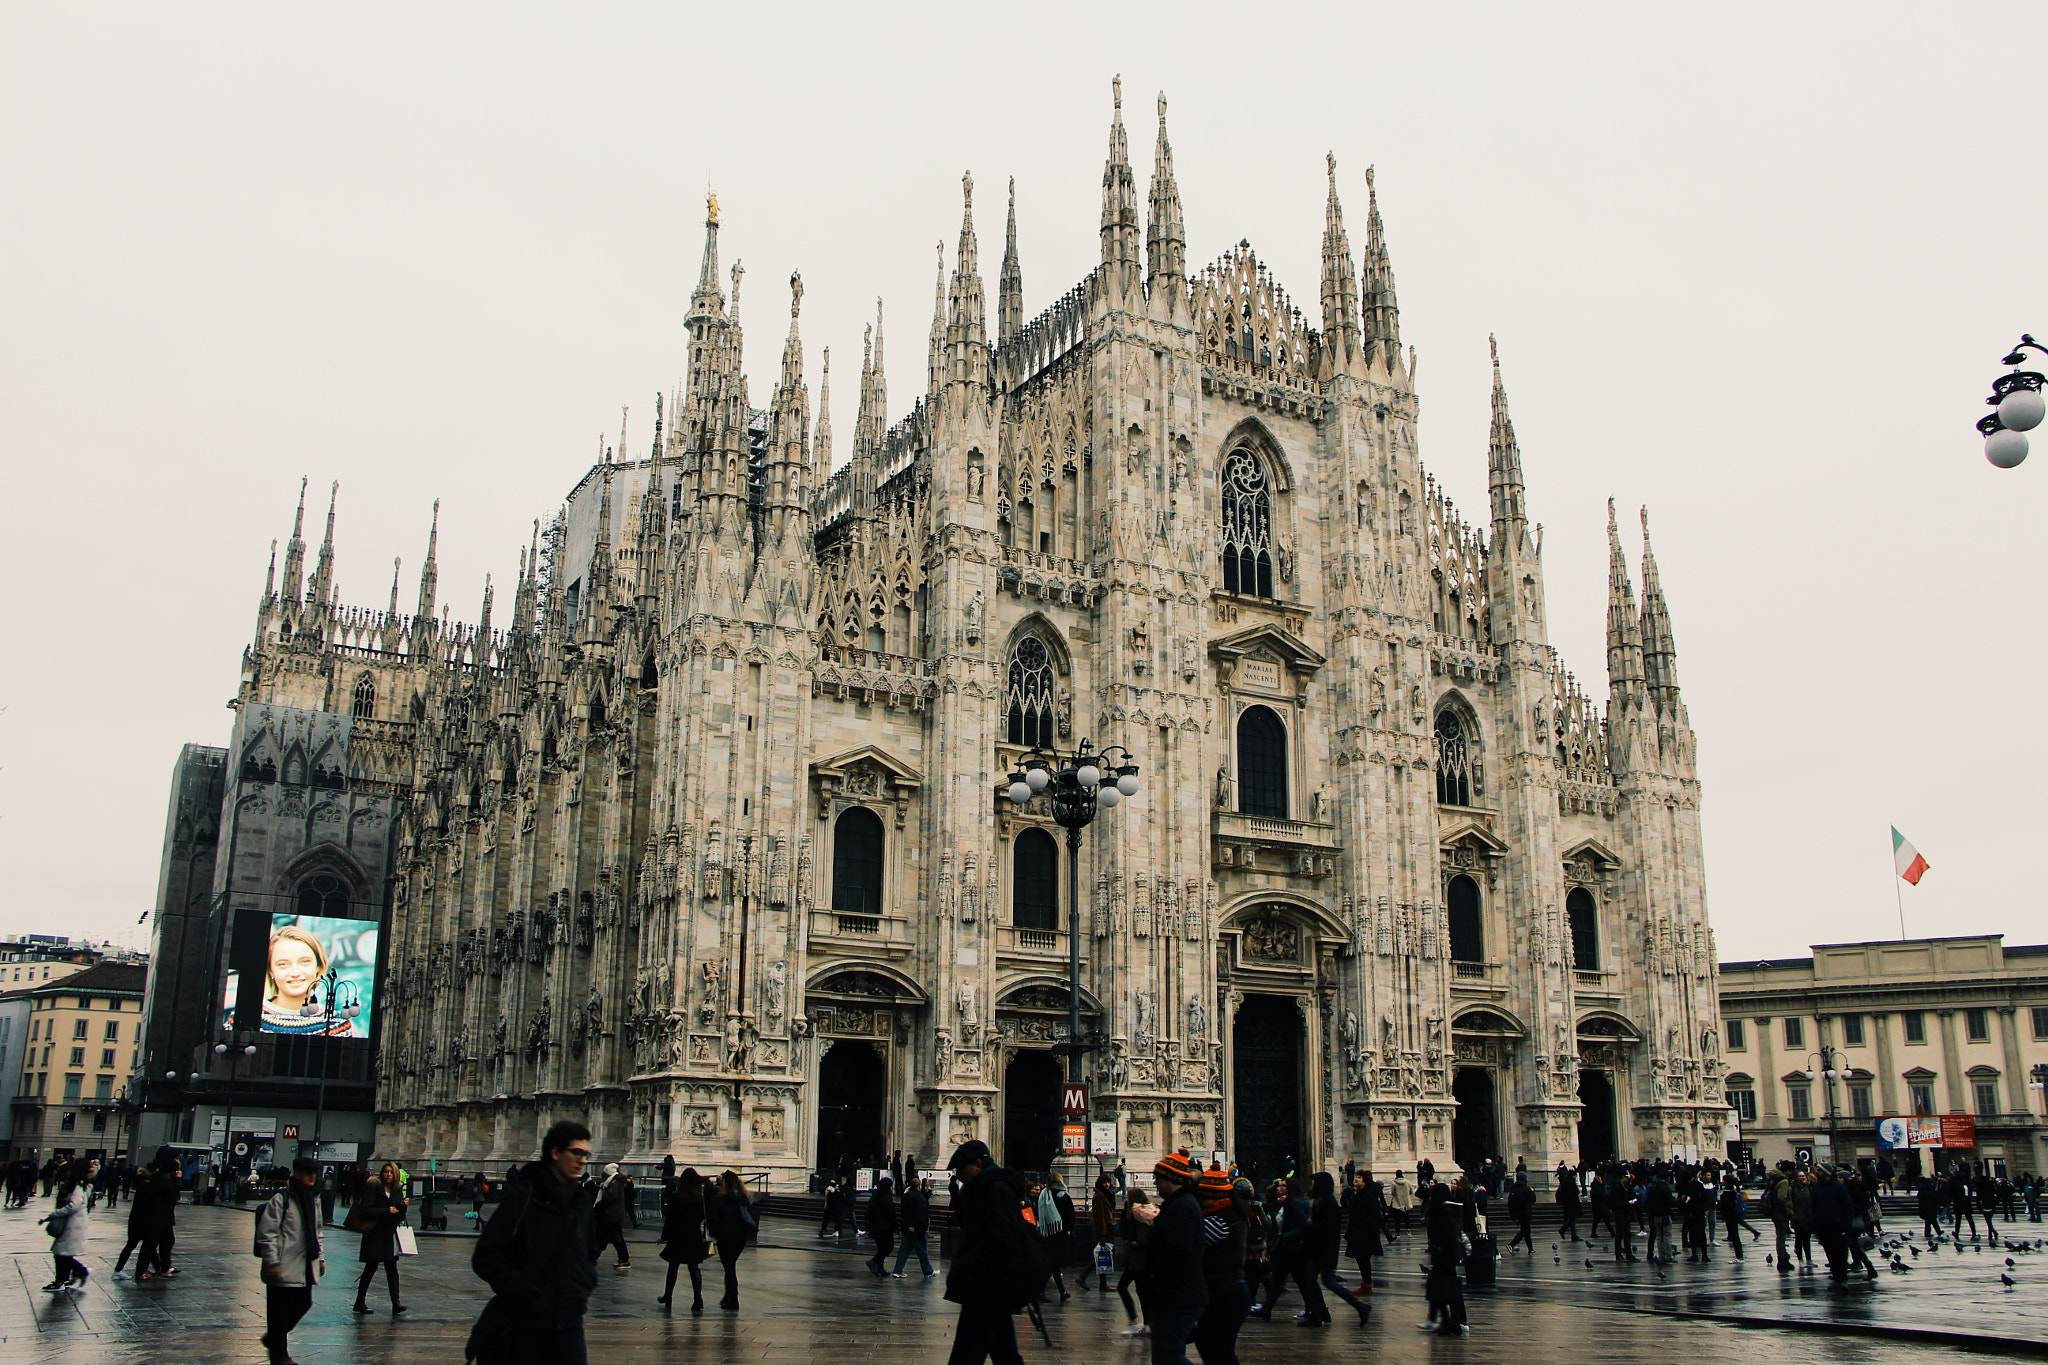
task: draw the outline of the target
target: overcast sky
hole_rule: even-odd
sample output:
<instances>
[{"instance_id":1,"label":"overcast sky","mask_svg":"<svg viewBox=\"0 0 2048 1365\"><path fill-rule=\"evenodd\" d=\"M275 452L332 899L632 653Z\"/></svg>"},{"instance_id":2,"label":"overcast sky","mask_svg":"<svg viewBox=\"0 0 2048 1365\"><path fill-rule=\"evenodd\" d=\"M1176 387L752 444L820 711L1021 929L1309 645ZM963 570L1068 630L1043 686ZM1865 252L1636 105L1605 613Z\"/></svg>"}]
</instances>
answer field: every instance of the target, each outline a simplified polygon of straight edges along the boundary
<instances>
[{"instance_id":1,"label":"overcast sky","mask_svg":"<svg viewBox=\"0 0 2048 1365\"><path fill-rule=\"evenodd\" d=\"M0 426L8 516L0 680L0 929L141 939L156 885L170 769L183 743L223 744L272 538L285 536L300 476L340 484L338 579L346 601L381 608L400 556L410 604L433 499L441 498L440 585L459 616L474 620L487 571L508 582L534 517L554 508L630 405L628 451L645 453L654 395L679 379L707 184L720 194L725 260L744 259L752 389L763 404L775 379L790 270L800 268L813 395L822 346L840 361L833 405L842 458L852 431L861 327L884 296L893 413L921 391L935 242L957 234L961 171L974 171L985 284L994 295L1005 179L1016 176L1027 316L1073 285L1093 264L1111 75L1122 72L1140 181L1150 176L1154 92L1165 90L1193 263L1247 238L1316 321L1325 152L1334 150L1355 243L1363 243L1366 165L1375 163L1407 339L1418 349L1423 459L1471 517L1486 516L1487 333L1496 332L1545 552L1552 636L1588 690L1604 699L1605 499L1619 500L1633 564L1635 508L1648 503L1705 783L1708 896L1723 958L1796 954L1812 943L1898 934L1887 827L1900 825L1934 867L1905 897L1908 931L2045 935L2027 850L2044 826L2044 737L2026 713L2041 684L2042 456L2009 474L1989 469L1972 426L2000 357L2023 330L2048 328L2040 249L2048 173L2026 119L2042 35L2022 22L1924 4L1129 6L1009 6L534 6L9 5L0 16Z\"/></svg>"}]
</instances>

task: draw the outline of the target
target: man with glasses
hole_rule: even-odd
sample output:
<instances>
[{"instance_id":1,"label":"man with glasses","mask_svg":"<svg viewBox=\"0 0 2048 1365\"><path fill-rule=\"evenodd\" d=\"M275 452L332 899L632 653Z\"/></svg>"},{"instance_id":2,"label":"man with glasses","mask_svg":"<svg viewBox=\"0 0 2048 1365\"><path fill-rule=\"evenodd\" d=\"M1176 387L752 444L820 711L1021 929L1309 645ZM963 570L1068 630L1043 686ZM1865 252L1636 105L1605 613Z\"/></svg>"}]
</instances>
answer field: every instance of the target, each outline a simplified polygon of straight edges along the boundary
<instances>
[{"instance_id":1,"label":"man with glasses","mask_svg":"<svg viewBox=\"0 0 2048 1365\"><path fill-rule=\"evenodd\" d=\"M583 1177L591 1152L591 1130L572 1119L554 1123L542 1142L542 1158L520 1169L507 1185L499 1205L483 1229L472 1258L473 1271L488 1282L494 1295L471 1333L466 1354L480 1365L587 1365L582 1319L597 1279L589 1252L593 1234L595 1193Z\"/></svg>"}]
</instances>

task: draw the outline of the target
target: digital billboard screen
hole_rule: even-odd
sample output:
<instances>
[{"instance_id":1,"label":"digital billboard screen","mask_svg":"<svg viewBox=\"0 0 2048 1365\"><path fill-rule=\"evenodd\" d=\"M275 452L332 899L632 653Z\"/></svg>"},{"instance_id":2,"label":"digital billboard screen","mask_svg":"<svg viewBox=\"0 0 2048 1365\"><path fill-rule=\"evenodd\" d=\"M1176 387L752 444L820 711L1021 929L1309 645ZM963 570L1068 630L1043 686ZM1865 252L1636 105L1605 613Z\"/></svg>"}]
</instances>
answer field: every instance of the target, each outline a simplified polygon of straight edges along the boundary
<instances>
[{"instance_id":1,"label":"digital billboard screen","mask_svg":"<svg viewBox=\"0 0 2048 1365\"><path fill-rule=\"evenodd\" d=\"M367 1039L371 1036L380 926L378 921L292 914L269 915L269 935L263 970L260 1031L272 1034Z\"/></svg>"}]
</instances>

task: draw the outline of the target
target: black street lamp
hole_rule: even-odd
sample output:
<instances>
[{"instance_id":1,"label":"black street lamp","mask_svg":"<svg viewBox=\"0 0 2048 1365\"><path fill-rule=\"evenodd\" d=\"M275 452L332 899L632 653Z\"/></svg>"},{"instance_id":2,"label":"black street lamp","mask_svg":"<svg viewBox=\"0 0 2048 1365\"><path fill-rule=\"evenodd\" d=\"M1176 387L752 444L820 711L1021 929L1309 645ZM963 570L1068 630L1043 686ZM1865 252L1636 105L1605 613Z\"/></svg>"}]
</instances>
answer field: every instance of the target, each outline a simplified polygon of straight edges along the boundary
<instances>
[{"instance_id":1,"label":"black street lamp","mask_svg":"<svg viewBox=\"0 0 2048 1365\"><path fill-rule=\"evenodd\" d=\"M1807 1060L1818 1065L1812 1066L1804 1073L1808 1080L1823 1079L1826 1087L1827 1114L1830 1143L1830 1162L1839 1165L1838 1140L1838 1117L1834 1087L1837 1080L1843 1078L1845 1073L1841 1068L1837 1051L1829 1044L1822 1044L1817 1054L1809 1054Z\"/></svg>"},{"instance_id":2,"label":"black street lamp","mask_svg":"<svg viewBox=\"0 0 2048 1365\"><path fill-rule=\"evenodd\" d=\"M1080 1026L1080 876L1078 859L1082 829L1092 822L1099 809L1112 808L1139 790L1138 768L1129 750L1115 744L1098 751L1086 737L1070 756L1035 745L1024 759L1020 770L1011 774L1007 795L1019 806L1046 792L1055 821L1067 831L1069 865L1069 1035L1054 1051L1068 1056L1068 1081L1083 1080L1083 1054L1101 1047L1100 1035L1083 1038ZM1112 753L1121 757L1112 763Z\"/></svg>"},{"instance_id":3,"label":"black street lamp","mask_svg":"<svg viewBox=\"0 0 2048 1365\"><path fill-rule=\"evenodd\" d=\"M2024 433L2037 427L2048 415L2048 400L2044 400L2042 389L2048 377L2039 372L2016 369L1995 379L1992 393L1985 401L1995 412L1977 421L1977 429L1985 435L1985 458L1996 467L2009 470L2024 461L2030 445ZM2024 333L2018 345L2000 362L2017 368L2026 361L2025 350L2031 348L2048 356L2048 349Z\"/></svg>"},{"instance_id":4,"label":"black street lamp","mask_svg":"<svg viewBox=\"0 0 2048 1365\"><path fill-rule=\"evenodd\" d=\"M223 1131L223 1170L231 1173L233 1168L232 1125L235 1080L239 1064L243 1057L253 1057L257 1050L253 1043L232 1047L238 1036L231 1025L222 1030L226 1041L214 1044L213 1051L217 1057L225 1055L229 1059L230 1067Z\"/></svg>"},{"instance_id":5,"label":"black street lamp","mask_svg":"<svg viewBox=\"0 0 2048 1365\"><path fill-rule=\"evenodd\" d=\"M353 984L340 981L338 969L330 969L325 978L326 988L320 1000L302 1007L302 1015L322 1018L324 1025L321 1036L321 1069L317 1093L315 1130L312 1139L312 1154L317 1160L324 1117L324 1101L326 1081L332 1058L333 1023L338 1016L353 1021L360 1013L359 994ZM338 998L345 988L349 998L346 1004L338 1005Z\"/></svg>"}]
</instances>

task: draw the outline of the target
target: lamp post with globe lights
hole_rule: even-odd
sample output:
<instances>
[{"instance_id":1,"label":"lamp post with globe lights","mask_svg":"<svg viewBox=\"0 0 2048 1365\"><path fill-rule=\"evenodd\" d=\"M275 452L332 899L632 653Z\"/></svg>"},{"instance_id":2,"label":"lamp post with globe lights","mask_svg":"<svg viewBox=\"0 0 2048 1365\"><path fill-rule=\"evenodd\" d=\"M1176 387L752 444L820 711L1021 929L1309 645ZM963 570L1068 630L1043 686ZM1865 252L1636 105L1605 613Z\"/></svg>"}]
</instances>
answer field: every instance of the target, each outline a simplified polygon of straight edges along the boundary
<instances>
[{"instance_id":1,"label":"lamp post with globe lights","mask_svg":"<svg viewBox=\"0 0 2048 1365\"><path fill-rule=\"evenodd\" d=\"M1077 1083L1083 1079L1082 1055L1101 1046L1099 1038L1083 1039L1080 1026L1080 878L1078 861L1081 833L1101 809L1112 808L1139 791L1138 768L1130 751L1117 744L1097 750L1086 737L1071 755L1035 746L1024 756L1019 770L1010 774L1007 795L1012 802L1021 806L1041 794L1047 795L1055 822L1066 830L1069 865L1069 1036L1053 1050L1067 1054L1067 1080Z\"/></svg>"},{"instance_id":2,"label":"lamp post with globe lights","mask_svg":"<svg viewBox=\"0 0 2048 1365\"><path fill-rule=\"evenodd\" d=\"M235 1079L241 1060L246 1057L253 1057L257 1050L253 1043L241 1041L247 1034L237 1034L231 1025L223 1030L224 1040L213 1045L213 1051L216 1057L226 1056L230 1066L223 1131L223 1169L231 1175L233 1169L232 1124Z\"/></svg>"},{"instance_id":3,"label":"lamp post with globe lights","mask_svg":"<svg viewBox=\"0 0 2048 1365\"><path fill-rule=\"evenodd\" d=\"M301 1011L305 1016L322 1018L324 1023L321 1041L321 1069L316 1106L316 1117L310 1152L317 1160L324 1118L324 1098L327 1079L332 1057L333 1022L338 1017L354 1021L361 1013L359 995L352 983L342 982L338 969L330 969L325 978L325 990L320 1000L304 1006ZM339 1004L339 996L348 996L347 1003Z\"/></svg>"},{"instance_id":4,"label":"lamp post with globe lights","mask_svg":"<svg viewBox=\"0 0 2048 1365\"><path fill-rule=\"evenodd\" d=\"M1975 424L1985 436L1985 456L1994 467L2010 470L2025 460L2030 445L2024 433L2040 425L2048 413L2048 401L2042 393L2048 377L2039 372L2019 369L2026 359L2025 352L2029 347L2048 356L2048 350L2028 334L2023 334L2018 345L2000 362L2016 369L1995 379L1992 394L1984 401L1995 410Z\"/></svg>"},{"instance_id":5,"label":"lamp post with globe lights","mask_svg":"<svg viewBox=\"0 0 2048 1365\"><path fill-rule=\"evenodd\" d=\"M1840 1160L1836 1148L1837 1143L1838 1113L1836 1104L1835 1083L1846 1076L1837 1052L1831 1045L1823 1044L1818 1054L1808 1054L1809 1067L1803 1073L1808 1080L1823 1079L1826 1087L1827 1117L1830 1141L1830 1163Z\"/></svg>"}]
</instances>

